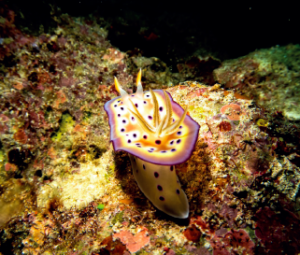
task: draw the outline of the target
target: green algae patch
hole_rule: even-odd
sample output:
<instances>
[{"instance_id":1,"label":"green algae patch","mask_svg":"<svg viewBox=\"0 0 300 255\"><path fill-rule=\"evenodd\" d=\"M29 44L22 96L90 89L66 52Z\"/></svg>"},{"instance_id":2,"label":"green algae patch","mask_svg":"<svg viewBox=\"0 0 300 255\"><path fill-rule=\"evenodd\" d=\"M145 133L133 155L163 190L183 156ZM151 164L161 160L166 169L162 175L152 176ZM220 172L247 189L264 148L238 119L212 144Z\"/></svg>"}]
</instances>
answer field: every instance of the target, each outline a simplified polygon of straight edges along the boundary
<instances>
[{"instance_id":1,"label":"green algae patch","mask_svg":"<svg viewBox=\"0 0 300 255\"><path fill-rule=\"evenodd\" d=\"M245 229L246 231L249 235L252 240L256 240L256 238L255 231L250 227L246 227Z\"/></svg>"},{"instance_id":2,"label":"green algae patch","mask_svg":"<svg viewBox=\"0 0 300 255\"><path fill-rule=\"evenodd\" d=\"M5 155L3 150L0 150L0 163L4 161Z\"/></svg>"},{"instance_id":3,"label":"green algae patch","mask_svg":"<svg viewBox=\"0 0 300 255\"><path fill-rule=\"evenodd\" d=\"M92 112L85 111L84 113L83 111L83 121L87 122L91 119L92 115Z\"/></svg>"},{"instance_id":4,"label":"green algae patch","mask_svg":"<svg viewBox=\"0 0 300 255\"><path fill-rule=\"evenodd\" d=\"M30 195L30 186L23 183L15 179L11 179L7 181L2 183L1 187L0 200L0 210L1 214L0 221L0 227L1 227L5 224L11 219L16 216L21 215L24 213L24 206L25 208L24 200L28 199Z\"/></svg>"},{"instance_id":5,"label":"green algae patch","mask_svg":"<svg viewBox=\"0 0 300 255\"><path fill-rule=\"evenodd\" d=\"M102 210L105 208L104 204L98 204L97 207L97 209Z\"/></svg>"},{"instance_id":6,"label":"green algae patch","mask_svg":"<svg viewBox=\"0 0 300 255\"><path fill-rule=\"evenodd\" d=\"M77 65L76 67L75 65L74 71L75 77L80 77L85 75L85 69L83 65Z\"/></svg>"},{"instance_id":7,"label":"green algae patch","mask_svg":"<svg viewBox=\"0 0 300 255\"><path fill-rule=\"evenodd\" d=\"M110 178L114 177L115 171L115 164L111 164L109 167L109 168L106 174L105 173L105 178L108 182L110 179Z\"/></svg>"},{"instance_id":8,"label":"green algae patch","mask_svg":"<svg viewBox=\"0 0 300 255\"><path fill-rule=\"evenodd\" d=\"M75 125L75 122L70 114L67 113L62 115L61 121L59 129L52 137L52 141L57 142L61 141L62 138L71 133Z\"/></svg>"},{"instance_id":9,"label":"green algae patch","mask_svg":"<svg viewBox=\"0 0 300 255\"><path fill-rule=\"evenodd\" d=\"M116 214L112 221L112 224L120 223L123 222L123 216L124 212L123 211L121 212Z\"/></svg>"}]
</instances>

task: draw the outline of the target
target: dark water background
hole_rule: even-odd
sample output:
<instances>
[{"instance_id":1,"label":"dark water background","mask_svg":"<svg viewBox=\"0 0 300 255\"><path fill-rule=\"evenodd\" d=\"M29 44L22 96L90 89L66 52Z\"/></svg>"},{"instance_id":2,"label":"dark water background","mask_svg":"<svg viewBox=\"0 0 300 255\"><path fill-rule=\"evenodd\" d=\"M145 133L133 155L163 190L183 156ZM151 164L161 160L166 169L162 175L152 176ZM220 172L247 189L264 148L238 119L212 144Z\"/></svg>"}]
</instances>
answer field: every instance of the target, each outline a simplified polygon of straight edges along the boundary
<instances>
[{"instance_id":1,"label":"dark water background","mask_svg":"<svg viewBox=\"0 0 300 255\"><path fill-rule=\"evenodd\" d=\"M198 50L202 53L208 53L222 60L235 58L248 54L256 49L267 48L277 45L296 44L300 43L299 32L300 17L298 11L296 1L282 2L276 4L268 1L261 4L245 1L236 4L225 1L161 1L113 0L57 1L7 1L8 5L17 12L16 24L28 29L37 32L42 23L46 32L50 32L55 26L52 17L65 13L75 16L84 16L93 15L98 18L102 17L111 24L108 38L113 45L124 51L132 50L138 48L143 51L143 55L147 57L156 56L173 67L179 59L187 56ZM145 40L144 36L148 36L152 33L159 37L154 40ZM143 35L140 31L142 27L147 28Z\"/></svg>"}]
</instances>

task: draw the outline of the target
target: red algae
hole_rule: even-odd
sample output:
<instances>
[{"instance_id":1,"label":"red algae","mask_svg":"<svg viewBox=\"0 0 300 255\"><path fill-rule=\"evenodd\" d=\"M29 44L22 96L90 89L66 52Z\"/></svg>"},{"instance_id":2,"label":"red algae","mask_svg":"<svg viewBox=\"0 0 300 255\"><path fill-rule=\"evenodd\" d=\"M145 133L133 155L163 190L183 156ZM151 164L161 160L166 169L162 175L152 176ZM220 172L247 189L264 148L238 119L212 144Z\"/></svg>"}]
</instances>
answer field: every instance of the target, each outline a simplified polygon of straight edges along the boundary
<instances>
[{"instance_id":1,"label":"red algae","mask_svg":"<svg viewBox=\"0 0 300 255\"><path fill-rule=\"evenodd\" d=\"M227 121L222 121L218 126L219 130L222 132L227 132L231 130L231 124Z\"/></svg>"},{"instance_id":2,"label":"red algae","mask_svg":"<svg viewBox=\"0 0 300 255\"><path fill-rule=\"evenodd\" d=\"M213 254L216 255L243 254L252 255L254 255L254 247L255 247L254 243L251 239L246 231L242 229L238 229L240 230L231 230L226 233L224 237L218 237L211 240L211 244L213 248Z\"/></svg>"},{"instance_id":3,"label":"red algae","mask_svg":"<svg viewBox=\"0 0 300 255\"><path fill-rule=\"evenodd\" d=\"M103 246L105 247L100 249L100 254L104 254L119 255L125 254L126 250L126 246L119 241L120 240L113 241L113 239L111 235L110 235L101 242L101 246L103 247Z\"/></svg>"},{"instance_id":4,"label":"red algae","mask_svg":"<svg viewBox=\"0 0 300 255\"><path fill-rule=\"evenodd\" d=\"M132 233L127 230L121 230L120 232L113 235L113 238L119 238L123 244L125 244L128 250L132 253L139 251L140 249L146 245L148 245L150 241L150 237L148 236L147 235L147 229L145 228L143 229L135 235L131 234Z\"/></svg>"},{"instance_id":5,"label":"red algae","mask_svg":"<svg viewBox=\"0 0 300 255\"><path fill-rule=\"evenodd\" d=\"M7 163L5 165L5 171L10 171L14 172L18 169L16 165L15 164Z\"/></svg>"},{"instance_id":6,"label":"red algae","mask_svg":"<svg viewBox=\"0 0 300 255\"><path fill-rule=\"evenodd\" d=\"M59 92L58 90L57 94L56 92L57 98L54 102L53 107L57 109L58 107L59 109L60 104L62 104L67 101L67 98L65 94L61 89Z\"/></svg>"},{"instance_id":7,"label":"red algae","mask_svg":"<svg viewBox=\"0 0 300 255\"><path fill-rule=\"evenodd\" d=\"M27 142L28 137L27 136L24 130L25 129L19 129L14 135L14 139L18 142L24 144L28 143Z\"/></svg>"},{"instance_id":8,"label":"red algae","mask_svg":"<svg viewBox=\"0 0 300 255\"><path fill-rule=\"evenodd\" d=\"M266 207L261 209L256 213L257 221L255 232L256 236L259 238L270 254L274 254L275 255L284 253L287 254L298 254L300 251L300 240L298 232L298 227L300 223L299 219L296 215L285 209L279 212L281 213L276 213L269 208L270 207Z\"/></svg>"},{"instance_id":9,"label":"red algae","mask_svg":"<svg viewBox=\"0 0 300 255\"><path fill-rule=\"evenodd\" d=\"M201 232L198 228L197 229L195 225L191 225L191 226L187 228L187 229L183 231L183 233L187 240L194 242L199 242L199 241L201 237Z\"/></svg>"}]
</instances>

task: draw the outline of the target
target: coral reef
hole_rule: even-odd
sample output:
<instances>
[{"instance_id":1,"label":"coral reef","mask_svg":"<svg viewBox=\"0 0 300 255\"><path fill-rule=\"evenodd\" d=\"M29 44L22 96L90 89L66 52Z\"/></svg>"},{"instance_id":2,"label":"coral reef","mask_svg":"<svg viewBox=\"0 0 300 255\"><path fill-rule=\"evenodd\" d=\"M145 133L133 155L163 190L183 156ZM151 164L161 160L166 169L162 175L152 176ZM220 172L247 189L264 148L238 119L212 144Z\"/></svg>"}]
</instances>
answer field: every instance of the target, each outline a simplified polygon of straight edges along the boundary
<instances>
[{"instance_id":1,"label":"coral reef","mask_svg":"<svg viewBox=\"0 0 300 255\"><path fill-rule=\"evenodd\" d=\"M245 56L232 60L224 61L221 66L213 71L215 80L229 89L245 95L256 100L261 107L265 107L274 111L280 111L290 120L300 120L299 109L300 86L299 73L300 69L299 60L299 55L300 45L289 45L287 46L278 46L267 49L258 50Z\"/></svg>"},{"instance_id":2,"label":"coral reef","mask_svg":"<svg viewBox=\"0 0 300 255\"><path fill-rule=\"evenodd\" d=\"M300 130L298 120L298 86L299 66L296 61L287 61L281 58L283 53L291 60L295 52L299 52L299 45L292 45L257 51L245 57L225 62L219 67L219 61L212 58L193 58L179 68L190 77L195 74L204 83L189 81L174 84L179 79L161 60L139 56L133 57L113 47L107 39L107 30L92 19L73 18L65 14L55 18L58 27L50 34L42 33L37 36L24 34L14 24L14 12L8 9L0 9L1 14L0 27L2 34L0 50L0 250L3 254L231 254L298 254L300 250L300 239L297 233L300 223L299 187L300 183ZM165 89L180 106L188 109L188 113L201 127L197 142L189 160L176 166L176 171L189 202L190 213L188 220L174 219L155 209L139 189L134 179L128 154L124 151L114 152L109 140L109 125L103 104L118 96L112 77L116 76L129 94L134 90L133 79L138 67L142 67L144 88ZM204 71L201 75L193 68L203 66ZM148 35L149 40L155 39L155 35ZM213 84L216 79L221 84ZM215 68L214 76L210 72Z\"/></svg>"}]
</instances>

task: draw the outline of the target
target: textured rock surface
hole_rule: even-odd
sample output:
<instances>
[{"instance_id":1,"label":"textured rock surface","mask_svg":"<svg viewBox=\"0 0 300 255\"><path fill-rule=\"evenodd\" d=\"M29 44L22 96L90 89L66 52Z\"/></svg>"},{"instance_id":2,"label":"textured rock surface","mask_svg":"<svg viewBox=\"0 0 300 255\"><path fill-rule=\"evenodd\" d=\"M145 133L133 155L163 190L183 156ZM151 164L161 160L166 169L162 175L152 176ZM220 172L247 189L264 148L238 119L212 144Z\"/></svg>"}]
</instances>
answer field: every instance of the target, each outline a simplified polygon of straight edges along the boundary
<instances>
[{"instance_id":1,"label":"textured rock surface","mask_svg":"<svg viewBox=\"0 0 300 255\"><path fill-rule=\"evenodd\" d=\"M300 91L300 76L299 78L300 66L299 60L300 54L300 45L289 45L287 46L275 47L268 49L258 50L243 57L236 59L223 62L221 67L214 70L214 74L216 81L228 88L237 92L244 94L249 97L255 99L259 105L274 111L281 111L290 120L300 120L300 107L299 103Z\"/></svg>"}]
</instances>

